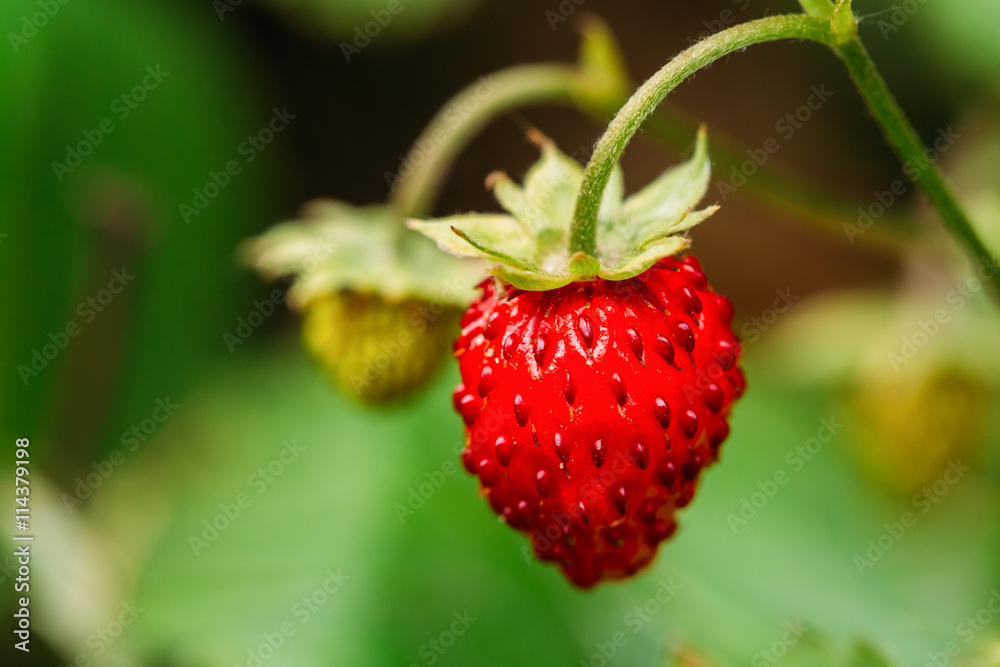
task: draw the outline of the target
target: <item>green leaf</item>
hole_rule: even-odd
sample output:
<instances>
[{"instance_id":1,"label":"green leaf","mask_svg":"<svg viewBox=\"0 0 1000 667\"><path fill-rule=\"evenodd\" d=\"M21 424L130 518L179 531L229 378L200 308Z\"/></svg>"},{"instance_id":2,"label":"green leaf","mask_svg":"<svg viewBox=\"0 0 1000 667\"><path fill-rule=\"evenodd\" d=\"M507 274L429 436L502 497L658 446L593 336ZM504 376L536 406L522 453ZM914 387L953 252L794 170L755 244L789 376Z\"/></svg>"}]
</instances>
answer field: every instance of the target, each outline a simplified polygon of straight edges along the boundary
<instances>
[{"instance_id":1,"label":"green leaf","mask_svg":"<svg viewBox=\"0 0 1000 667\"><path fill-rule=\"evenodd\" d=\"M511 256L518 265L523 267L528 261L533 249L528 236L519 221L510 216L483 214L469 214L449 217L429 222L414 220L407 222L410 228L425 234L437 242L443 250L461 256L485 256L493 254Z\"/></svg>"},{"instance_id":2,"label":"green leaf","mask_svg":"<svg viewBox=\"0 0 1000 667\"><path fill-rule=\"evenodd\" d=\"M488 239L480 240L474 237L457 227L453 226L450 228L455 234L477 249L489 256L503 263L516 268L525 269L529 268L513 257L493 248L498 247L495 240ZM489 232L494 230L486 230Z\"/></svg>"},{"instance_id":3,"label":"green leaf","mask_svg":"<svg viewBox=\"0 0 1000 667\"><path fill-rule=\"evenodd\" d=\"M852 649L846 667L892 667L892 665L874 646L867 642L862 641L855 644Z\"/></svg>"},{"instance_id":4,"label":"green leaf","mask_svg":"<svg viewBox=\"0 0 1000 667\"><path fill-rule=\"evenodd\" d=\"M662 218L677 220L701 201L708 189L711 172L711 165L707 148L707 134L704 127L698 133L695 151L691 159L668 170L641 190L624 201L622 214L623 226L633 230L633 236L639 237L645 236L645 226L656 225Z\"/></svg>"},{"instance_id":5,"label":"green leaf","mask_svg":"<svg viewBox=\"0 0 1000 667\"><path fill-rule=\"evenodd\" d=\"M648 236L643 240L637 241L639 250L643 250L653 243L666 237L678 234L695 226L712 215L719 210L720 206L713 206L708 208L692 212L685 212L680 219L671 222L664 220L661 227L654 227L647 229Z\"/></svg>"},{"instance_id":6,"label":"green leaf","mask_svg":"<svg viewBox=\"0 0 1000 667\"><path fill-rule=\"evenodd\" d=\"M649 568L630 579L583 592L571 588L555 568L524 557L530 542L499 522L458 462L463 430L448 400L458 375L453 369L420 400L392 411L360 409L325 390L298 349L266 349L220 362L197 392L179 398L180 409L97 488L87 511L68 515L57 497L38 498L38 543L59 547L38 551L38 634L54 638L65 662L87 648L86 637L116 619L118 602L133 600L145 610L109 648L108 664L228 666L240 664L286 621L296 630L266 665L423 665L420 652L467 609L478 620L434 663L440 667L578 664L624 633L613 664L657 665L682 645L712 665L747 665L786 636L788 622L801 621L808 630L778 663L790 667L845 667L845 643L864 638L904 665L923 665L929 653L956 639L955 625L987 604L995 584L996 546L1000 533L997 484L985 474L958 483L861 577L853 561L905 511L916 512L908 498L896 503L867 483L845 458L850 429L846 427L800 468L789 463L829 417L848 426L821 390L779 390L760 373L769 364L749 347L745 367L755 386L736 409L721 462L706 470L694 502L679 513L680 529ZM735 532L729 521L781 470L789 479ZM319 589L331 567L351 578L306 616L296 604ZM306 449L263 486L259 470L280 459L283 441L295 438ZM195 555L191 542L215 519L226 527ZM662 581L679 584L677 596L663 605L655 597ZM995 626L980 635L985 648L996 639ZM234 505L241 492L253 501L247 506ZM240 516L227 522L221 506Z\"/></svg>"},{"instance_id":7,"label":"green leaf","mask_svg":"<svg viewBox=\"0 0 1000 667\"><path fill-rule=\"evenodd\" d=\"M504 209L517 219L525 223L529 223L536 232L542 225L540 224L542 215L538 207L529 200L523 188L518 184L511 180L505 172L494 172L487 179L487 187L492 190L493 194Z\"/></svg>"},{"instance_id":8,"label":"green leaf","mask_svg":"<svg viewBox=\"0 0 1000 667\"><path fill-rule=\"evenodd\" d=\"M526 173L524 181L524 192L530 206L530 216L522 221L532 223L538 229L551 229L568 238L568 234L576 198L582 182L583 169L578 163L561 152L550 139L537 134L534 139L541 145L542 157Z\"/></svg>"},{"instance_id":9,"label":"green leaf","mask_svg":"<svg viewBox=\"0 0 1000 667\"><path fill-rule=\"evenodd\" d=\"M718 210L718 206L696 211L691 211L702 199L709 186L711 165L708 155L706 133L703 127L699 132L693 156L687 161L667 171L640 191L625 200L617 217L613 219L599 219L597 242L599 258L607 270L608 275L631 275L639 252L644 254L640 264L648 262L647 248L664 237L687 230L704 220ZM657 245L665 249L674 245Z\"/></svg>"},{"instance_id":10,"label":"green leaf","mask_svg":"<svg viewBox=\"0 0 1000 667\"><path fill-rule=\"evenodd\" d=\"M601 268L599 261L592 257L582 252L578 252L572 256L569 266L571 272L576 275L581 276L592 276L598 274Z\"/></svg>"},{"instance_id":11,"label":"green leaf","mask_svg":"<svg viewBox=\"0 0 1000 667\"><path fill-rule=\"evenodd\" d=\"M228 258L238 240L260 228L280 210L280 188L274 185L291 135L283 132L250 164L236 151L239 143L268 125L276 100L261 89L259 75L236 31L217 22L212 8L188 3L136 3L125 0L94 0L79 4L8 0L0 3L5 55L0 58L0 90L6 103L0 132L0 233L8 236L0 245L0 312L10 325L0 327L0 365L9 371L0 382L0 423L8 433L73 433L76 446L59 455L68 479L91 472L102 434L127 430L167 388L174 392L190 385L220 348L220 335L249 311L254 297L263 298L250 275L239 275ZM81 335L27 387L15 368L71 321L81 325ZM98 311L77 310L82 300L94 297L122 267L136 279ZM202 211L185 214L216 170L221 183L230 160L240 169ZM52 162L80 165L57 177ZM88 392L63 392L58 387L87 385ZM91 375L94 367L106 368L98 383ZM191 108L212 109L212 113L191 113Z\"/></svg>"}]
</instances>

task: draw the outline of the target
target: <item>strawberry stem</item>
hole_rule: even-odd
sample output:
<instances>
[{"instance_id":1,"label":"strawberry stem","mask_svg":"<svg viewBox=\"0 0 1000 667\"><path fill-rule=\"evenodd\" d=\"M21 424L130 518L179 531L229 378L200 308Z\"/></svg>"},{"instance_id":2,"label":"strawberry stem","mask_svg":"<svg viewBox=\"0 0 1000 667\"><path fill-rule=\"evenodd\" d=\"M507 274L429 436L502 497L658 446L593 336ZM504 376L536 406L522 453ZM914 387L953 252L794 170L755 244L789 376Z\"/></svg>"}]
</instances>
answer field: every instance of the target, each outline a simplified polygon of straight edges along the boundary
<instances>
[{"instance_id":1,"label":"strawberry stem","mask_svg":"<svg viewBox=\"0 0 1000 667\"><path fill-rule=\"evenodd\" d=\"M596 223L602 195L612 172L629 141L646 119L670 92L685 79L724 56L755 44L784 39L810 39L827 43L831 36L830 22L802 15L781 15L737 25L705 38L676 56L642 85L618 112L599 141L585 171L582 187L576 203L570 241L570 251L596 256Z\"/></svg>"},{"instance_id":2,"label":"strawberry stem","mask_svg":"<svg viewBox=\"0 0 1000 667\"><path fill-rule=\"evenodd\" d=\"M439 111L423 131L400 165L388 203L397 210L403 218L418 218L427 216L435 196L455 159L472 138L497 117L516 107L539 102L572 102L579 85L580 75L578 68L567 65L526 65L512 67L481 78L452 97Z\"/></svg>"},{"instance_id":3,"label":"strawberry stem","mask_svg":"<svg viewBox=\"0 0 1000 667\"><path fill-rule=\"evenodd\" d=\"M897 103L860 40L855 37L835 47L835 51L845 64L861 95L899 159L906 165L927 165L927 148ZM920 170L906 170L908 174L912 171L916 174L914 181L938 211L947 229L957 240L977 266L984 267L993 277L992 283L994 296L1000 295L1000 269L997 265L997 258L992 255L978 235L973 225L937 166L933 163Z\"/></svg>"},{"instance_id":4,"label":"strawberry stem","mask_svg":"<svg viewBox=\"0 0 1000 667\"><path fill-rule=\"evenodd\" d=\"M389 204L403 219L426 217L450 167L464 146L489 123L510 110L534 103L569 103L589 112L619 105L630 87L617 44L608 26L596 17L589 17L580 24L581 39L577 65L536 64L511 67L480 78L451 98L433 118L415 142L392 180Z\"/></svg>"},{"instance_id":5,"label":"strawberry stem","mask_svg":"<svg viewBox=\"0 0 1000 667\"><path fill-rule=\"evenodd\" d=\"M799 15L780 15L736 25L706 38L676 56L642 85L618 112L599 141L585 171L582 186L576 202L570 240L570 251L596 256L597 217L603 193L614 168L631 138L664 98L685 79L724 56L754 44L786 39L804 39L827 45L843 61L863 98L898 157L906 164L924 164L925 146L892 95L857 35L857 25L848 0L839 0L830 17ZM936 166L932 164L917 175L915 181L942 216L946 226L973 259L993 276L994 294L1000 294L1000 270ZM819 15L821 3L804 3Z\"/></svg>"}]
</instances>

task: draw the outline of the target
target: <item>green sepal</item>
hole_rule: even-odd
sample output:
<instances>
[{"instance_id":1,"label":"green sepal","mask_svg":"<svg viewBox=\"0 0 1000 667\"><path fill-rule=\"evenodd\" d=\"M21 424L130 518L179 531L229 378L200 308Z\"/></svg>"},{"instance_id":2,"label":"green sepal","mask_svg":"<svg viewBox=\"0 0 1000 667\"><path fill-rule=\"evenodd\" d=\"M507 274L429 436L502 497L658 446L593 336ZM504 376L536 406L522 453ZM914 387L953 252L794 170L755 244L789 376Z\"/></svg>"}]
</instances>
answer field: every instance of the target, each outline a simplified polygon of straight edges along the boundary
<instances>
[{"instance_id":1,"label":"green sepal","mask_svg":"<svg viewBox=\"0 0 1000 667\"><path fill-rule=\"evenodd\" d=\"M476 297L474 287L488 266L483 262L442 255L428 239L405 228L403 219L390 207L379 205L359 207L335 200L316 200L303 207L301 219L278 224L259 236L245 241L239 249L242 260L268 279L291 275L293 281L289 294L289 304L295 308L302 308L315 299L343 290L377 295L390 304L415 299L463 308ZM455 251L469 246L467 242L452 234Z\"/></svg>"},{"instance_id":2,"label":"green sepal","mask_svg":"<svg viewBox=\"0 0 1000 667\"><path fill-rule=\"evenodd\" d=\"M569 253L569 237L576 199L582 183L583 167L559 151L549 139L536 134L531 137L541 148L541 157L528 171L521 186L502 173L492 173L486 182L509 215L467 214L430 221L409 220L409 226L437 242L440 248L455 255L485 258L498 263L493 274L524 290L546 290L573 282L596 279L623 280L644 272L662 258L684 250L690 243L681 234L716 212L717 206L694 210L709 188L711 167L705 129L701 129L691 158L666 172L631 197L623 199L624 179L620 169L616 166L606 186L598 217L596 256Z\"/></svg>"},{"instance_id":3,"label":"green sepal","mask_svg":"<svg viewBox=\"0 0 1000 667\"><path fill-rule=\"evenodd\" d=\"M578 277L570 275L563 275L555 276L521 270L501 264L494 267L492 274L520 289L531 291L544 291L558 288L576 281Z\"/></svg>"},{"instance_id":4,"label":"green sepal","mask_svg":"<svg viewBox=\"0 0 1000 667\"><path fill-rule=\"evenodd\" d=\"M598 274L601 270L600 262L595 258L581 251L573 255L570 259L569 267L571 273L577 276L593 276Z\"/></svg>"},{"instance_id":5,"label":"green sepal","mask_svg":"<svg viewBox=\"0 0 1000 667\"><path fill-rule=\"evenodd\" d=\"M644 250L639 251L628 257L613 268L603 270L598 273L599 277L609 280L626 280L642 273L649 269L661 258L673 255L689 247L690 243L687 238L676 236L669 236L649 243Z\"/></svg>"},{"instance_id":6,"label":"green sepal","mask_svg":"<svg viewBox=\"0 0 1000 667\"><path fill-rule=\"evenodd\" d=\"M495 250L491 250L486 241L477 240L461 229L452 226L451 230L462 239L488 256L515 268L524 269L529 268L511 256L502 253Z\"/></svg>"}]
</instances>

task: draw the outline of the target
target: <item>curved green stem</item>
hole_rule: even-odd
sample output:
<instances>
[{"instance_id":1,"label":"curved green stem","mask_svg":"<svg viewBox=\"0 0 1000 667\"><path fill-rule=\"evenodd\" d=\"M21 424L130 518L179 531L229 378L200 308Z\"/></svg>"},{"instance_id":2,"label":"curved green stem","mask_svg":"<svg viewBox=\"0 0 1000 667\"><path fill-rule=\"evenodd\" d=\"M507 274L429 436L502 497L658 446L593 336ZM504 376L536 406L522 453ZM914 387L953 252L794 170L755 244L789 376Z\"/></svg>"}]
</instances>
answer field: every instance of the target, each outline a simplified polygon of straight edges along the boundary
<instances>
[{"instance_id":1,"label":"curved green stem","mask_svg":"<svg viewBox=\"0 0 1000 667\"><path fill-rule=\"evenodd\" d=\"M706 38L675 57L641 86L618 112L599 141L585 171L581 190L576 202L570 240L571 251L595 255L597 216L602 196L613 169L631 138L664 98L685 79L724 56L754 44L785 39L805 39L825 44L843 61L863 98L899 158L912 169L920 164L915 180L944 219L946 226L974 259L988 269L994 278L1000 279L1000 270L936 167L925 159L925 147L892 95L857 36L856 23L850 12L850 4L842 1L829 19L802 15L775 16L735 26ZM994 292L1000 292L1000 280L993 280Z\"/></svg>"},{"instance_id":2,"label":"curved green stem","mask_svg":"<svg viewBox=\"0 0 1000 667\"><path fill-rule=\"evenodd\" d=\"M894 98L863 45L856 36L832 47L845 64L858 90L898 157L907 167L907 175L914 175L914 180L938 211L948 229L976 262L986 267L995 278L1000 278L1000 270L966 214L933 161L927 159L925 145ZM998 281L994 279L994 293L998 293Z\"/></svg>"},{"instance_id":3,"label":"curved green stem","mask_svg":"<svg viewBox=\"0 0 1000 667\"><path fill-rule=\"evenodd\" d=\"M674 58L641 86L616 115L599 141L585 172L580 194L577 200L571 232L571 252L584 252L591 256L595 255L596 222L601 198L614 166L618 161L629 141L645 120L671 91L685 79L724 56L754 44L783 39L809 39L828 43L832 34L829 22L802 15L783 15L753 21L732 27L703 39Z\"/></svg>"},{"instance_id":4,"label":"curved green stem","mask_svg":"<svg viewBox=\"0 0 1000 667\"><path fill-rule=\"evenodd\" d=\"M404 217L422 217L429 214L432 202L455 159L471 138L497 117L515 107L538 102L571 102L579 84L579 70L571 66L550 64L515 66L481 78L458 93L445 104L422 132L400 166L400 171L388 202Z\"/></svg>"}]
</instances>

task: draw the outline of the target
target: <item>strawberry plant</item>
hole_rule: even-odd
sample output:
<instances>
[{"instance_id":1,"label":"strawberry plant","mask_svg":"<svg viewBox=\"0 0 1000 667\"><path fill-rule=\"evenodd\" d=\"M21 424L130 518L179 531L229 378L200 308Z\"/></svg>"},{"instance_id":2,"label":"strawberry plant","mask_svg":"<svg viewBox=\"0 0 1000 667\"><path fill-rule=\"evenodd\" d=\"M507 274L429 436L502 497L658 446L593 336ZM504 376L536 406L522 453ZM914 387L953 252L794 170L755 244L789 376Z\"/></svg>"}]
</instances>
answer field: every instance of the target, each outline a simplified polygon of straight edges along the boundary
<instances>
[{"instance_id":1,"label":"strawberry plant","mask_svg":"<svg viewBox=\"0 0 1000 667\"><path fill-rule=\"evenodd\" d=\"M11 185L1 193L0 268L6 269L2 430L30 456L30 584L11 610L30 610L31 654L8 645L3 664L266 666L289 665L613 665L830 667L998 664L1000 502L998 286L1000 137L996 102L960 85L998 82L988 1L799 0L802 12L775 15L764 0L606 5L624 48L587 4L555 1L530 13L516 3L301 0L222 1L184 8L92 0L110 11L85 14L84 5L15 0L2 10L10 32L11 121L0 132ZM576 62L530 62L576 44L570 23L582 29ZM154 93L140 78L160 61L167 78ZM650 77L640 84L629 77L624 52ZM125 90L134 107L108 127ZM108 275L129 275L127 289L107 291ZM291 124L271 126L272 109L288 109ZM83 161L64 174L66 150Z\"/></svg>"}]
</instances>

